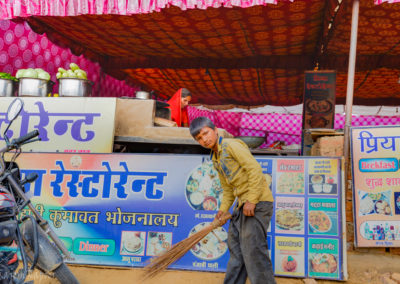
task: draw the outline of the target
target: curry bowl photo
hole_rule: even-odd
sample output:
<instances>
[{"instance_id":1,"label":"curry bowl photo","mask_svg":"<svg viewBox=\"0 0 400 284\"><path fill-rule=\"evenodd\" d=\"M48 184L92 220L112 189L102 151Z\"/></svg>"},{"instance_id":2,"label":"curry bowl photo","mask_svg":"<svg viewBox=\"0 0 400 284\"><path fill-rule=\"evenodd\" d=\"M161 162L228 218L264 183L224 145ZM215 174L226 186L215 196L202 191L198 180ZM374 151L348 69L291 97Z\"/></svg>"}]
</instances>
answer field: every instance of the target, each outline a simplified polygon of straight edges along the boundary
<instances>
[{"instance_id":1,"label":"curry bowl photo","mask_svg":"<svg viewBox=\"0 0 400 284\"><path fill-rule=\"evenodd\" d=\"M311 228L314 232L318 232L323 233L329 232L332 226L332 222L328 215L325 212L321 211L310 211L309 214L309 224Z\"/></svg>"}]
</instances>

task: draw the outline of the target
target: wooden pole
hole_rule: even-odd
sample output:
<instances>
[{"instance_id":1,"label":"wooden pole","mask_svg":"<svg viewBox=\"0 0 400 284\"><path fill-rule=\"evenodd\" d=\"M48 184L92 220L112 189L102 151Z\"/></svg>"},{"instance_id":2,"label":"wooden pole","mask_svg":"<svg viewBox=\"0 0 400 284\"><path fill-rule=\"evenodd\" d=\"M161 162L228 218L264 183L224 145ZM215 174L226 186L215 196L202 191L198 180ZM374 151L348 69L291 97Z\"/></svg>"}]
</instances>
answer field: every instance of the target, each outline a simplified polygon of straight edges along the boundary
<instances>
[{"instance_id":1,"label":"wooden pole","mask_svg":"<svg viewBox=\"0 0 400 284\"><path fill-rule=\"evenodd\" d=\"M359 6L359 0L353 0L352 17L351 28L350 49L349 56L348 77L347 82L346 103L346 107L345 111L346 113L344 133L344 148L345 170L345 188L347 193L349 186L347 180L350 164L349 166L350 146L350 130L352 119L352 108L353 102L354 84L356 57L357 40L358 28Z\"/></svg>"}]
</instances>

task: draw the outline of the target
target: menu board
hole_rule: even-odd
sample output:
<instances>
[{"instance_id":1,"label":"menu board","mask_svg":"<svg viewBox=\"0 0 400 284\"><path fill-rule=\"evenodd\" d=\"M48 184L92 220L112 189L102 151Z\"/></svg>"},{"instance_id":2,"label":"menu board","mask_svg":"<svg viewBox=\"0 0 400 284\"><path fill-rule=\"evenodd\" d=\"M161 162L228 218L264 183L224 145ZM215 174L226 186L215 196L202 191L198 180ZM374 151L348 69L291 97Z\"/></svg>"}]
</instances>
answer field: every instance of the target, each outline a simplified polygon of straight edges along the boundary
<instances>
[{"instance_id":1,"label":"menu board","mask_svg":"<svg viewBox=\"0 0 400 284\"><path fill-rule=\"evenodd\" d=\"M341 170L341 159L319 158L283 158L273 159L274 163L272 189L275 202L275 213L271 223L271 237L275 246L271 252L275 272L277 276L311 277L333 279L344 279L345 269L343 262L343 234L342 196L341 191L342 185L340 176ZM262 166L264 160L258 159Z\"/></svg>"},{"instance_id":2,"label":"menu board","mask_svg":"<svg viewBox=\"0 0 400 284\"><path fill-rule=\"evenodd\" d=\"M305 78L304 95L303 104L303 129L323 128L327 128L334 129L335 102L336 88L336 71L321 70L323 71L305 71Z\"/></svg>"},{"instance_id":3,"label":"menu board","mask_svg":"<svg viewBox=\"0 0 400 284\"><path fill-rule=\"evenodd\" d=\"M400 247L400 188L399 165L400 152L398 152L400 139L400 126L383 126L381 127L353 127L351 130L351 147L353 182L353 208L355 223L355 233L356 245L362 247Z\"/></svg>"},{"instance_id":4,"label":"menu board","mask_svg":"<svg viewBox=\"0 0 400 284\"><path fill-rule=\"evenodd\" d=\"M26 184L26 190L36 208L65 243L74 258L73 263L82 264L143 267L149 259L164 252L174 244L197 232L212 222L220 205L223 192L217 173L207 156L196 155L140 154L91 154L27 153L20 156L18 161L23 177L34 171L40 176L33 184ZM346 274L343 255L341 173L340 158L283 158L256 156L270 185L274 198L275 213L272 218L267 237L269 251L276 275L291 277L310 277L343 280ZM227 243L229 223L209 234L169 268L176 269L222 272L226 270L229 254ZM29 209L24 209L20 216L29 214Z\"/></svg>"}]
</instances>

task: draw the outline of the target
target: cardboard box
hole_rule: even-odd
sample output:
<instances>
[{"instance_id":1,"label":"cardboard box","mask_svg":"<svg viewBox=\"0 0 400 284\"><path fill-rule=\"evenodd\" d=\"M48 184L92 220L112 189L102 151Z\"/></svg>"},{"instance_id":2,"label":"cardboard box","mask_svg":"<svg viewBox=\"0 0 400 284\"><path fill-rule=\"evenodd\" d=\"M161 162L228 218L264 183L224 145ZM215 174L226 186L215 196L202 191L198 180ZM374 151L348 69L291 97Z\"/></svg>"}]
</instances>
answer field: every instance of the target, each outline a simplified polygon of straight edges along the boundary
<instances>
[{"instance_id":1,"label":"cardboard box","mask_svg":"<svg viewBox=\"0 0 400 284\"><path fill-rule=\"evenodd\" d=\"M314 156L328 156L332 157L343 156L343 151L344 137L341 135L337 136L326 136L317 138L317 140L313 145L311 149L311 155Z\"/></svg>"}]
</instances>

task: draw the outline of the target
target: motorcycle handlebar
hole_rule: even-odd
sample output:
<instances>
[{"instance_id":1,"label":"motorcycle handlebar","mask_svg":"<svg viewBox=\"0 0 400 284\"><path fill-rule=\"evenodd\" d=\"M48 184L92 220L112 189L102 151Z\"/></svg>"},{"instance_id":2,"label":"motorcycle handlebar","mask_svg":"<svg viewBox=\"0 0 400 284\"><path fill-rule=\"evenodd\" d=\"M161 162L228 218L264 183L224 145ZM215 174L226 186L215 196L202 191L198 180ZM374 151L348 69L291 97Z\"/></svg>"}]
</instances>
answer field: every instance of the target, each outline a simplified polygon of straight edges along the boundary
<instances>
[{"instance_id":1,"label":"motorcycle handlebar","mask_svg":"<svg viewBox=\"0 0 400 284\"><path fill-rule=\"evenodd\" d=\"M33 130L25 135L18 138L12 140L12 144L14 144L19 145L36 137L39 135L39 131L37 130Z\"/></svg>"}]
</instances>

